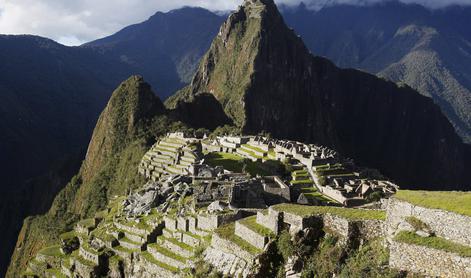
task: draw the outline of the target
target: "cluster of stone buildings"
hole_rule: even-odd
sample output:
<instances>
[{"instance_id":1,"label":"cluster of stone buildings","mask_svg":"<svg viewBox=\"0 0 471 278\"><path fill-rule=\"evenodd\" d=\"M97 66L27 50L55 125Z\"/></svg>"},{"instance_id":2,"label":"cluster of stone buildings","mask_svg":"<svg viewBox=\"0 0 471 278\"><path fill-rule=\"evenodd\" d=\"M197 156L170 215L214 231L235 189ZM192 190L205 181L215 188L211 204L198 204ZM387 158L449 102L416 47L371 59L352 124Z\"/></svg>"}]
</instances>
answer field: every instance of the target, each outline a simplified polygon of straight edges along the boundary
<instances>
[{"instance_id":1,"label":"cluster of stone buildings","mask_svg":"<svg viewBox=\"0 0 471 278\"><path fill-rule=\"evenodd\" d=\"M305 171L304 175L293 175L293 181L290 185L294 187L315 187L320 193L333 200L343 205L350 206L362 205L372 193L377 192L376 196L383 197L387 197L396 192L398 187L390 181L384 180L375 180L361 174L357 170L354 164L349 160L343 159L334 151L325 147L286 140L281 140L271 139L259 136L221 136L212 140L208 139L200 141L204 152L219 152L236 154L251 160L263 162L269 160L275 160L291 164L294 169L299 169ZM297 194L292 194L297 197Z\"/></svg>"},{"instance_id":2,"label":"cluster of stone buildings","mask_svg":"<svg viewBox=\"0 0 471 278\"><path fill-rule=\"evenodd\" d=\"M356 192L358 186L363 186L356 178L346 179L337 178L320 184L318 175L319 169L332 168L341 163L336 153L326 148L294 142L256 137L223 136L215 139L186 137L182 134L172 133L157 142L144 157L138 171L148 179L148 183L140 189L112 201L106 210L98 213L94 218L80 221L71 232L64 234L60 244L41 251L29 265L25 277L179 277L181 270L192 267L197 246L207 246L203 255L205 261L224 274L236 277L249 275L261 267L256 262L256 257L261 254L280 230L287 227L292 233L307 228L318 228L326 227L344 236L346 243L353 240L355 230L361 238L376 237L383 233L381 219L360 218L353 221L333 212L316 211L315 206L311 215L295 214L296 208L305 206L290 204L299 200L299 196L320 194L321 186L339 191L349 183L353 193L364 198L370 193L385 190L389 185L366 179L369 188ZM220 166L205 164L204 155L212 152L236 154L256 162L276 160L289 164L294 171L289 178L277 176L252 176L246 173L234 173ZM357 210L337 207L333 207L337 210Z\"/></svg>"}]
</instances>

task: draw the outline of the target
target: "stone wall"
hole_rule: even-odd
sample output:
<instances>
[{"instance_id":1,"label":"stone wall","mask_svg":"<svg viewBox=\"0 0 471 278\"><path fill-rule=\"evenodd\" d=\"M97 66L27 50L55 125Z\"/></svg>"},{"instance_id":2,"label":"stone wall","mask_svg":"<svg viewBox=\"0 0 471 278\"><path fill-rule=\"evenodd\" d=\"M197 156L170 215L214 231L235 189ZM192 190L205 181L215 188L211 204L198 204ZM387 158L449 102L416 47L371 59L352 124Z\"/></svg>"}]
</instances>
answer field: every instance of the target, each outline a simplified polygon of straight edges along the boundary
<instances>
[{"instance_id":1,"label":"stone wall","mask_svg":"<svg viewBox=\"0 0 471 278\"><path fill-rule=\"evenodd\" d=\"M252 264L251 262L247 262L241 258L231 253L228 253L212 247L208 247L205 252L205 261L209 263L215 267L218 271L230 277L247 277L250 272Z\"/></svg>"},{"instance_id":2,"label":"stone wall","mask_svg":"<svg viewBox=\"0 0 471 278\"><path fill-rule=\"evenodd\" d=\"M323 223L325 230L329 232L329 231L336 235L341 237L341 241L345 242L350 239L350 236L352 232L352 223L350 222L346 219L335 215L329 214L325 214L323 217Z\"/></svg>"},{"instance_id":3,"label":"stone wall","mask_svg":"<svg viewBox=\"0 0 471 278\"><path fill-rule=\"evenodd\" d=\"M142 256L139 256L135 262L133 262L132 267L129 274L126 275L126 277L134 277L149 278L153 277L172 278L180 277L180 276L151 262L146 261Z\"/></svg>"},{"instance_id":4,"label":"stone wall","mask_svg":"<svg viewBox=\"0 0 471 278\"><path fill-rule=\"evenodd\" d=\"M304 217L294 214L286 212L279 212L282 213L283 221L283 222L289 224L290 226L290 231L302 230L309 227L322 227L322 216L320 215L316 215L305 217Z\"/></svg>"},{"instance_id":5,"label":"stone wall","mask_svg":"<svg viewBox=\"0 0 471 278\"><path fill-rule=\"evenodd\" d=\"M78 259L74 260L75 270L75 272L82 276L83 277L94 277L92 273L96 272L95 271L95 267L89 266L86 265L80 262L80 260L76 260Z\"/></svg>"},{"instance_id":6,"label":"stone wall","mask_svg":"<svg viewBox=\"0 0 471 278\"><path fill-rule=\"evenodd\" d=\"M226 253L228 253L236 255L244 260L248 263L252 262L254 260L255 256L256 255L251 254L240 247L236 244L231 241L222 238L218 235L216 233L212 235L211 245L212 247Z\"/></svg>"},{"instance_id":7,"label":"stone wall","mask_svg":"<svg viewBox=\"0 0 471 278\"><path fill-rule=\"evenodd\" d=\"M253 231L249 228L237 221L235 224L235 234L240 237L242 238L250 244L260 249L263 249L268 241L268 237L261 235L256 232Z\"/></svg>"},{"instance_id":8,"label":"stone wall","mask_svg":"<svg viewBox=\"0 0 471 278\"><path fill-rule=\"evenodd\" d=\"M267 215L262 212L257 212L257 223L269 229L275 233L276 234L278 234L279 230L279 213L273 210L270 210Z\"/></svg>"},{"instance_id":9,"label":"stone wall","mask_svg":"<svg viewBox=\"0 0 471 278\"><path fill-rule=\"evenodd\" d=\"M137 227L133 227L125 225L122 224L118 222L114 222L114 224L118 229L141 235L144 236L148 236L146 235L150 233L144 229L139 228Z\"/></svg>"},{"instance_id":10,"label":"stone wall","mask_svg":"<svg viewBox=\"0 0 471 278\"><path fill-rule=\"evenodd\" d=\"M467 258L461 257L455 254L446 252L441 250L433 249L421 246L406 244L392 241L390 245L390 261L389 263L390 267L402 270L414 272L433 277L471 277L471 258Z\"/></svg>"},{"instance_id":11,"label":"stone wall","mask_svg":"<svg viewBox=\"0 0 471 278\"><path fill-rule=\"evenodd\" d=\"M218 221L216 216L214 215L198 215L197 218L197 225L199 229L208 230L213 230L217 228L218 226Z\"/></svg>"},{"instance_id":12,"label":"stone wall","mask_svg":"<svg viewBox=\"0 0 471 278\"><path fill-rule=\"evenodd\" d=\"M471 217L466 216L442 210L425 208L417 206L395 198L391 198L389 201L387 212L386 232L388 237L391 238L400 230L406 230L409 225L406 220L407 217L412 216L417 218L429 226L429 227L435 234L437 236L459 243L466 245L471 246Z\"/></svg>"},{"instance_id":13,"label":"stone wall","mask_svg":"<svg viewBox=\"0 0 471 278\"><path fill-rule=\"evenodd\" d=\"M385 221L379 220L363 220L356 223L358 231L358 235L359 239L364 240L371 240L376 238L380 238L385 236Z\"/></svg>"},{"instance_id":14,"label":"stone wall","mask_svg":"<svg viewBox=\"0 0 471 278\"><path fill-rule=\"evenodd\" d=\"M238 211L240 212L234 213L221 214L215 215L217 214L211 215L212 214L204 215L198 215L197 222L197 226L199 229L206 230L213 230L222 225L233 222L241 218L242 216L242 212Z\"/></svg>"},{"instance_id":15,"label":"stone wall","mask_svg":"<svg viewBox=\"0 0 471 278\"><path fill-rule=\"evenodd\" d=\"M178 230L187 231L188 231L189 226L187 225L189 224L188 219L187 219L183 217L178 217L177 220L177 226Z\"/></svg>"}]
</instances>

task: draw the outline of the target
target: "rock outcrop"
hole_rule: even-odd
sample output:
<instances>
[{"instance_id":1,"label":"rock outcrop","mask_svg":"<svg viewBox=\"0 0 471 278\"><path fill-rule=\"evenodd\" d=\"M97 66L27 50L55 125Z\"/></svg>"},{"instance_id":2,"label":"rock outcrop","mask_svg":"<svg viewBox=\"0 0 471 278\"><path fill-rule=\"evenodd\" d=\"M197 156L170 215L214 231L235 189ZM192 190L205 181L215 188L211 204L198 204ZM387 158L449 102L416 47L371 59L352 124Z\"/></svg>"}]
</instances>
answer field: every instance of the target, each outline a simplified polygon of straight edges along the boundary
<instances>
[{"instance_id":1,"label":"rock outcrop","mask_svg":"<svg viewBox=\"0 0 471 278\"><path fill-rule=\"evenodd\" d=\"M469 175L465 169L469 168L470 147L463 144L446 118L432 100L420 95L409 87L401 87L366 73L355 70L338 68L326 59L311 55L300 38L286 25L272 0L251 0L245 2L222 26L210 49L205 55L191 84L167 101L167 106L174 107L183 100L191 103L201 93L210 92L220 102L228 116L247 133L269 132L275 137L318 143L331 147L352 158L361 164L377 168L403 185L413 187L467 188Z\"/></svg>"}]
</instances>

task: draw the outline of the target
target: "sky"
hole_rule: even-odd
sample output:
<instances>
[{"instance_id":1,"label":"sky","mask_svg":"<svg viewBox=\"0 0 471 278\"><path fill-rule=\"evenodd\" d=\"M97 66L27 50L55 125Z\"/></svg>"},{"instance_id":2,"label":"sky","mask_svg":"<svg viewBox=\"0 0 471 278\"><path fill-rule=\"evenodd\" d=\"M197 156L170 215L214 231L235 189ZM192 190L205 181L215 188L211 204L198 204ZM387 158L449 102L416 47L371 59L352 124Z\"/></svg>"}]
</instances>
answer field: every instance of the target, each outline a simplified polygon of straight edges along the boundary
<instances>
[{"instance_id":1,"label":"sky","mask_svg":"<svg viewBox=\"0 0 471 278\"><path fill-rule=\"evenodd\" d=\"M142 22L158 11L167 11L185 6L197 6L217 11L226 11L235 9L243 0L0 0L0 34L32 34L50 38L66 45L77 45L110 35L131 24ZM333 5L337 3L345 3L363 5L380 2L385 0L304 0L308 7L315 9L327 5ZM471 0L399 0L408 3L413 2L423 4L431 8L440 8L452 4L471 5ZM303 0L275 0L278 4L297 5Z\"/></svg>"}]
</instances>

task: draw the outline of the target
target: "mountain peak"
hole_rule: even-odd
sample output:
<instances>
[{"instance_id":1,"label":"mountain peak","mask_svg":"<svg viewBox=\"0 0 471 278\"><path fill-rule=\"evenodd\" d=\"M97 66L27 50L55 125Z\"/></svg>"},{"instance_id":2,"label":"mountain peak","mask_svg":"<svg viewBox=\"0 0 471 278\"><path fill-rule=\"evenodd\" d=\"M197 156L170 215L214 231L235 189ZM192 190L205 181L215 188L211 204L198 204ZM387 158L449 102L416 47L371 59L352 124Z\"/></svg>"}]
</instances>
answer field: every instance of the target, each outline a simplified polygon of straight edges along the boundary
<instances>
[{"instance_id":1,"label":"mountain peak","mask_svg":"<svg viewBox=\"0 0 471 278\"><path fill-rule=\"evenodd\" d=\"M113 93L106 107L99 118L91 139L84 164L83 174L84 180L89 180L95 173L95 169L100 169L100 164L124 145L124 143L132 139L137 135L140 125L156 116L164 113L165 109L161 101L155 95L152 91L150 85L140 76L132 76L125 81L121 83Z\"/></svg>"},{"instance_id":2,"label":"mountain peak","mask_svg":"<svg viewBox=\"0 0 471 278\"><path fill-rule=\"evenodd\" d=\"M168 100L167 106L179 107L186 102L196 104L197 96L208 92L218 100L227 116L246 133L255 134L264 131L276 137L321 144L334 148L363 165L378 168L401 184L428 184L432 186L463 186L467 176L462 165L470 165L466 155L470 149L464 145L438 107L430 100L408 87L399 87L392 83L357 70L337 68L332 62L320 57L314 57L308 50L301 39L284 22L273 0L247 0L224 23L209 50L203 58L190 85ZM395 138L400 134L400 140L386 139Z\"/></svg>"}]
</instances>

